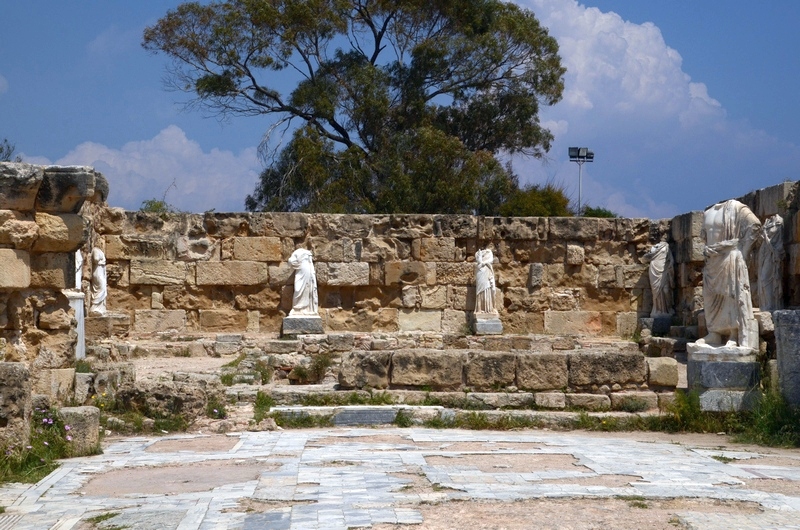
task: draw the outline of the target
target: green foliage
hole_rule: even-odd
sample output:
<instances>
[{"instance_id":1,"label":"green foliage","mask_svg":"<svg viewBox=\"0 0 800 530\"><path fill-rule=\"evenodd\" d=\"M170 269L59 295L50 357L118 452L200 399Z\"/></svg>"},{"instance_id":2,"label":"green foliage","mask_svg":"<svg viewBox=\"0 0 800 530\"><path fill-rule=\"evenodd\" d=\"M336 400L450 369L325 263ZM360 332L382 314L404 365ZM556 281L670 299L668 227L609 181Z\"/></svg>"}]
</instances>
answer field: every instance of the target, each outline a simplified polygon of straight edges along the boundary
<instances>
[{"instance_id":1,"label":"green foliage","mask_svg":"<svg viewBox=\"0 0 800 530\"><path fill-rule=\"evenodd\" d=\"M70 432L71 428L60 419L55 409L41 409L37 408L33 412L31 419L31 432L29 444L24 446L11 445L4 447L0 453L0 483L12 482L36 483L58 467L57 460L70 455L72 438Z\"/></svg>"},{"instance_id":2,"label":"green foliage","mask_svg":"<svg viewBox=\"0 0 800 530\"><path fill-rule=\"evenodd\" d=\"M598 207L584 206L583 211L583 217L606 218L616 218L619 216L612 211L602 207Z\"/></svg>"},{"instance_id":3,"label":"green foliage","mask_svg":"<svg viewBox=\"0 0 800 530\"><path fill-rule=\"evenodd\" d=\"M746 420L742 422L745 426L745 430L736 437L737 441L761 444L770 446L793 447L800 447L800 408L790 406L779 393L772 392L766 392L752 410L747 415Z\"/></svg>"},{"instance_id":4,"label":"green foliage","mask_svg":"<svg viewBox=\"0 0 800 530\"><path fill-rule=\"evenodd\" d=\"M266 418L270 410L275 404L271 396L260 391L257 391L256 398L254 405L254 417L255 423L259 423Z\"/></svg>"},{"instance_id":5,"label":"green foliage","mask_svg":"<svg viewBox=\"0 0 800 530\"><path fill-rule=\"evenodd\" d=\"M569 200L563 187L550 183L543 185L531 185L515 191L506 202L501 205L499 211L500 215L505 216L535 217L542 216L549 216L568 217L574 214L569 208Z\"/></svg>"},{"instance_id":6,"label":"green foliage","mask_svg":"<svg viewBox=\"0 0 800 530\"><path fill-rule=\"evenodd\" d=\"M227 413L225 403L221 401L215 396L210 396L207 401L205 412L207 417L214 419L223 419L227 417Z\"/></svg>"},{"instance_id":7,"label":"green foliage","mask_svg":"<svg viewBox=\"0 0 800 530\"><path fill-rule=\"evenodd\" d=\"M230 373L224 373L220 375L220 383L224 386L231 386L235 383L233 381L236 374L232 372L228 372Z\"/></svg>"},{"instance_id":8,"label":"green foliage","mask_svg":"<svg viewBox=\"0 0 800 530\"><path fill-rule=\"evenodd\" d=\"M408 412L403 409L398 410L393 423L396 427L407 428L413 426L414 422L411 416Z\"/></svg>"},{"instance_id":9,"label":"green foliage","mask_svg":"<svg viewBox=\"0 0 800 530\"><path fill-rule=\"evenodd\" d=\"M75 373L93 373L93 370L90 362L89 362L84 359L79 359L81 360L76 360L75 367Z\"/></svg>"},{"instance_id":10,"label":"green foliage","mask_svg":"<svg viewBox=\"0 0 800 530\"><path fill-rule=\"evenodd\" d=\"M633 413L642 412L648 409L648 405L646 401L642 399L634 397L627 397L626 399L622 400L618 407L619 410L624 412Z\"/></svg>"},{"instance_id":11,"label":"green foliage","mask_svg":"<svg viewBox=\"0 0 800 530\"><path fill-rule=\"evenodd\" d=\"M302 428L329 427L333 426L332 416L323 416L311 415L304 412L299 413L285 414L274 413L270 416L275 419L277 425L283 428Z\"/></svg>"},{"instance_id":12,"label":"green foliage","mask_svg":"<svg viewBox=\"0 0 800 530\"><path fill-rule=\"evenodd\" d=\"M268 115L274 118L263 145L268 166L246 204L247 210L278 210L383 213L401 212L477 213L491 215L519 189L514 173L497 161L501 153L541 157L549 150L553 137L539 122L540 107L561 100L564 72L556 43L531 12L513 3L496 0L452 0L447 2L335 0L326 2L230 0L206 5L183 3L144 31L143 46L153 52L163 52L175 61L169 78L174 88L194 94L194 104L214 113L245 116ZM274 84L284 70L295 74L296 84L287 94ZM272 135L291 135L290 141L276 142ZM277 143L281 150L268 150Z\"/></svg>"}]
</instances>

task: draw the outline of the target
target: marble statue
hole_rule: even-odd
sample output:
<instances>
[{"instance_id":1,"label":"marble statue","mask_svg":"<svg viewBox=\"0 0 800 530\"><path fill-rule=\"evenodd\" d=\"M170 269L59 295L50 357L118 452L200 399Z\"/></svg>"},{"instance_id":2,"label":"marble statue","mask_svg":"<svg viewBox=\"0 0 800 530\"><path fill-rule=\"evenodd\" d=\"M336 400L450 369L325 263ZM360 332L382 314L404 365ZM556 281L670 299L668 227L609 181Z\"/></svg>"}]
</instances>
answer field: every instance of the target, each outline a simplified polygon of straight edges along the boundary
<instances>
[{"instance_id":1,"label":"marble statue","mask_svg":"<svg viewBox=\"0 0 800 530\"><path fill-rule=\"evenodd\" d=\"M703 293L705 317L708 334L697 341L696 345L754 348L758 348L758 333L754 318L746 260L759 235L761 225L758 219L747 206L736 200L729 200L714 205L704 212L702 235L705 241L704 254L706 258L703 274Z\"/></svg>"},{"instance_id":2,"label":"marble statue","mask_svg":"<svg viewBox=\"0 0 800 530\"><path fill-rule=\"evenodd\" d=\"M649 277L652 294L653 304L650 317L670 316L673 312L673 293L675 285L674 272L674 261L667 242L660 242L651 248L643 257L644 262L649 262Z\"/></svg>"},{"instance_id":3,"label":"marble statue","mask_svg":"<svg viewBox=\"0 0 800 530\"><path fill-rule=\"evenodd\" d=\"M83 261L84 263L82 252L79 248L75 254L75 284L74 288L77 292L82 290L82 283Z\"/></svg>"},{"instance_id":4,"label":"marble statue","mask_svg":"<svg viewBox=\"0 0 800 530\"><path fill-rule=\"evenodd\" d=\"M476 267L476 292L475 313L489 313L496 314L495 301L496 289L494 272L493 268L494 256L492 250L488 249L478 250L475 255Z\"/></svg>"},{"instance_id":5,"label":"marble statue","mask_svg":"<svg viewBox=\"0 0 800 530\"><path fill-rule=\"evenodd\" d=\"M765 220L762 228L761 241L757 254L758 272L758 291L759 309L766 311L771 311L781 309L783 296L782 281L783 274L782 265L785 254L783 240L783 220L780 215L776 214Z\"/></svg>"},{"instance_id":6,"label":"marble statue","mask_svg":"<svg viewBox=\"0 0 800 530\"><path fill-rule=\"evenodd\" d=\"M289 316L309 315L318 316L318 295L316 278L314 266L312 260L312 254L310 250L300 248L294 251L288 261L289 265L295 270L293 299L292 308Z\"/></svg>"},{"instance_id":7,"label":"marble statue","mask_svg":"<svg viewBox=\"0 0 800 530\"><path fill-rule=\"evenodd\" d=\"M106 259L102 250L95 247L92 251L92 265L91 290L91 304L89 313L102 315L106 313L107 284Z\"/></svg>"}]
</instances>

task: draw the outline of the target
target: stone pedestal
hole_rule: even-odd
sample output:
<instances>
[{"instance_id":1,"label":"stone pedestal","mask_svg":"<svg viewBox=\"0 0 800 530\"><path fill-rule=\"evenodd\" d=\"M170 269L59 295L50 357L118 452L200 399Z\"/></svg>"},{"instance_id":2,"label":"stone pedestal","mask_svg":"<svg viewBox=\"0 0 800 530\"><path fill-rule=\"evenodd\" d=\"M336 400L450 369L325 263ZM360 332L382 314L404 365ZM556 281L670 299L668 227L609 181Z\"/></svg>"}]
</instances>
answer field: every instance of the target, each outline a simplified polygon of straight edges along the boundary
<instances>
[{"instance_id":1,"label":"stone pedestal","mask_svg":"<svg viewBox=\"0 0 800 530\"><path fill-rule=\"evenodd\" d=\"M639 319L639 324L640 330L650 330L653 336L667 336L669 335L672 322L672 316L667 315L665 316L661 316L642 318Z\"/></svg>"},{"instance_id":2,"label":"stone pedestal","mask_svg":"<svg viewBox=\"0 0 800 530\"><path fill-rule=\"evenodd\" d=\"M131 325L129 314L108 312L102 315L90 315L85 318L85 330L86 338L90 341L95 341L124 336L129 333Z\"/></svg>"},{"instance_id":3,"label":"stone pedestal","mask_svg":"<svg viewBox=\"0 0 800 530\"><path fill-rule=\"evenodd\" d=\"M490 313L483 314L475 314L473 318L473 330L476 335L498 335L503 333L503 327L498 315Z\"/></svg>"},{"instance_id":4,"label":"stone pedestal","mask_svg":"<svg viewBox=\"0 0 800 530\"><path fill-rule=\"evenodd\" d=\"M752 348L699 345L690 342L687 346L688 353L687 372L687 383L690 390L697 389L700 393L700 401L701 409L707 411L740 411L752 408L758 396L758 385L760 381L760 365Z\"/></svg>"},{"instance_id":5,"label":"stone pedestal","mask_svg":"<svg viewBox=\"0 0 800 530\"><path fill-rule=\"evenodd\" d=\"M293 316L291 315L284 318L283 321L281 336L294 336L304 334L320 334L324 333L322 319L318 316L311 315Z\"/></svg>"},{"instance_id":6,"label":"stone pedestal","mask_svg":"<svg viewBox=\"0 0 800 530\"><path fill-rule=\"evenodd\" d=\"M69 300L69 304L74 312L77 324L76 328L77 338L75 349L75 356L76 360L84 359L86 355L86 349L85 316L84 305L85 301L84 294L80 291L67 290L63 292Z\"/></svg>"},{"instance_id":7,"label":"stone pedestal","mask_svg":"<svg viewBox=\"0 0 800 530\"><path fill-rule=\"evenodd\" d=\"M796 406L800 405L800 311L794 310L780 310L773 313L774 330L775 334L778 378L778 385L785 400L790 404Z\"/></svg>"}]
</instances>

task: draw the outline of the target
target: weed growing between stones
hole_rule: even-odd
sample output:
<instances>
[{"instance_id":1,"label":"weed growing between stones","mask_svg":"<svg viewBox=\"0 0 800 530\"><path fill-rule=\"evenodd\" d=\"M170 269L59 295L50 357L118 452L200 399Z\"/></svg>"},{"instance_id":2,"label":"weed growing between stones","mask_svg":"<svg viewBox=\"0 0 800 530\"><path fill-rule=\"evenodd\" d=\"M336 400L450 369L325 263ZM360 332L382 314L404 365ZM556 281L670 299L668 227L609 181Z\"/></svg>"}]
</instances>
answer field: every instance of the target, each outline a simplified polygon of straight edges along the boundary
<instances>
[{"instance_id":1,"label":"weed growing between stones","mask_svg":"<svg viewBox=\"0 0 800 530\"><path fill-rule=\"evenodd\" d=\"M275 420L276 424L282 428L302 428L329 427L333 427L332 415L316 416L301 412L289 414L274 413L269 416Z\"/></svg>"},{"instance_id":2,"label":"weed growing between stones","mask_svg":"<svg viewBox=\"0 0 800 530\"><path fill-rule=\"evenodd\" d=\"M207 417L214 419L223 419L227 418L227 413L225 403L221 401L215 396L210 396L207 402L205 411Z\"/></svg>"},{"instance_id":3,"label":"weed growing between stones","mask_svg":"<svg viewBox=\"0 0 800 530\"><path fill-rule=\"evenodd\" d=\"M800 447L800 408L790 406L779 393L767 392L762 397L751 412L746 413L747 419L744 430L736 436L736 440L745 443L754 443L771 446L794 447Z\"/></svg>"},{"instance_id":4,"label":"weed growing between stones","mask_svg":"<svg viewBox=\"0 0 800 530\"><path fill-rule=\"evenodd\" d=\"M256 397L254 405L254 420L257 425L259 423L267 417L271 409L275 403L271 396L260 391L258 391Z\"/></svg>"},{"instance_id":5,"label":"weed growing between stones","mask_svg":"<svg viewBox=\"0 0 800 530\"><path fill-rule=\"evenodd\" d=\"M300 399L300 404L304 406L326 406L349 405L393 405L394 401L391 395L385 392L364 394L364 392L343 392L335 393L331 392L322 394L307 394Z\"/></svg>"},{"instance_id":6,"label":"weed growing between stones","mask_svg":"<svg viewBox=\"0 0 800 530\"><path fill-rule=\"evenodd\" d=\"M17 482L34 483L39 481L59 466L56 460L70 456L72 438L70 432L70 426L63 423L58 416L55 409L41 409L37 408L33 412L31 420L31 433L28 445L10 445L4 448L0 456L0 482Z\"/></svg>"},{"instance_id":7,"label":"weed growing between stones","mask_svg":"<svg viewBox=\"0 0 800 530\"><path fill-rule=\"evenodd\" d=\"M401 409L397 411L397 413L393 422L394 425L401 428L407 428L413 426L414 423L412 417L405 410Z\"/></svg>"}]
</instances>

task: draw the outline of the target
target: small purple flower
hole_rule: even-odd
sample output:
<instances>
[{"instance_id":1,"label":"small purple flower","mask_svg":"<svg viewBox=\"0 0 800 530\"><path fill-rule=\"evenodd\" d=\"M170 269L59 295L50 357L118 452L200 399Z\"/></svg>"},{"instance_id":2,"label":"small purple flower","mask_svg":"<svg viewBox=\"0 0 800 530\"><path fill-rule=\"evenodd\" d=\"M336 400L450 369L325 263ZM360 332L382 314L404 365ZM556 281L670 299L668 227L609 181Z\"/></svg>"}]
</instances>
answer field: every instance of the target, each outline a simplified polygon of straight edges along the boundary
<instances>
[{"instance_id":1,"label":"small purple flower","mask_svg":"<svg viewBox=\"0 0 800 530\"><path fill-rule=\"evenodd\" d=\"M69 425L65 425L65 430L67 431L71 430L71 426Z\"/></svg>"},{"instance_id":2,"label":"small purple flower","mask_svg":"<svg viewBox=\"0 0 800 530\"><path fill-rule=\"evenodd\" d=\"M32 447L33 446L29 445L25 447L28 449L32 449Z\"/></svg>"},{"instance_id":3,"label":"small purple flower","mask_svg":"<svg viewBox=\"0 0 800 530\"><path fill-rule=\"evenodd\" d=\"M45 446L49 446L49 443L46 441L43 442Z\"/></svg>"},{"instance_id":4,"label":"small purple flower","mask_svg":"<svg viewBox=\"0 0 800 530\"><path fill-rule=\"evenodd\" d=\"M217 409L213 409L213 412L216 414L218 414L218 410Z\"/></svg>"},{"instance_id":5,"label":"small purple flower","mask_svg":"<svg viewBox=\"0 0 800 530\"><path fill-rule=\"evenodd\" d=\"M70 442L72 441L72 437L69 435L67 435L66 438L67 441Z\"/></svg>"},{"instance_id":6,"label":"small purple flower","mask_svg":"<svg viewBox=\"0 0 800 530\"><path fill-rule=\"evenodd\" d=\"M48 421L47 418L44 418L42 421L43 424L47 424Z\"/></svg>"}]
</instances>

